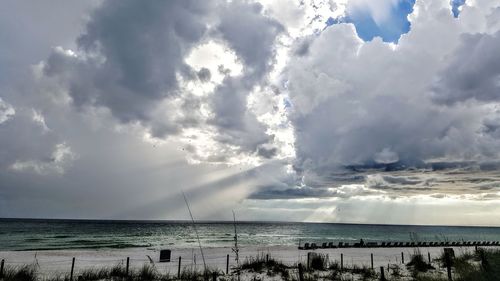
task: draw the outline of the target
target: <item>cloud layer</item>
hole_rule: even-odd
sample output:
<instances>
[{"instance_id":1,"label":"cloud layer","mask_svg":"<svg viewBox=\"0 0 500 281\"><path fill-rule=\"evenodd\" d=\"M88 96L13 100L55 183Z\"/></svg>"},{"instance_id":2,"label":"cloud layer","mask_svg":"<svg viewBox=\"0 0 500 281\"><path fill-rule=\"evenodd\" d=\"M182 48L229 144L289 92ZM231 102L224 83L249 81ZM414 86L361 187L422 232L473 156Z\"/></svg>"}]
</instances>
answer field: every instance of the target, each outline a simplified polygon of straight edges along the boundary
<instances>
[{"instance_id":1,"label":"cloud layer","mask_svg":"<svg viewBox=\"0 0 500 281\"><path fill-rule=\"evenodd\" d=\"M303 207L299 220L362 221L354 212L337 213L334 206L355 206L363 201L402 209L404 200L444 205L451 200L469 202L471 212L478 211L477 203L499 201L500 123L500 52L500 1L468 1L462 5L443 0L391 1L375 6L369 1L288 1L212 0L155 2L105 1L65 9L79 21L70 21L58 11L40 8L40 13L61 22L46 21L17 37L16 17L5 14L0 30L15 40L0 48L0 73L4 73L0 91L0 216L34 216L20 202L27 199L40 216L99 217L100 212L115 218L164 218L165 213L181 207L175 201L184 189L199 209L214 208L206 218L226 218L229 209L239 206L258 219L263 209L279 217L271 208L293 210L293 204ZM65 204L44 210L50 202L72 200L83 196L87 201L72 206ZM14 16L27 13L20 3L8 2ZM131 207L109 203L116 194ZM185 214L175 211L167 218L182 218ZM35 36L42 30L53 35Z\"/></svg>"}]
</instances>

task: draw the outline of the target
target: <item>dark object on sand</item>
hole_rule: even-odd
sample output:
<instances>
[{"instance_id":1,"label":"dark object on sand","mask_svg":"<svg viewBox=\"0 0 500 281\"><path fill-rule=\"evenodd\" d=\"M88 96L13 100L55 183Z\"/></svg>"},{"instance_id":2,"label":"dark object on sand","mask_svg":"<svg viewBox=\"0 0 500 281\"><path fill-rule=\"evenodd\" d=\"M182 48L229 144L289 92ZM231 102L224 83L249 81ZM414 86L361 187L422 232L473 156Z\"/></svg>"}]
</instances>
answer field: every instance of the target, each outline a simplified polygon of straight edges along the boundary
<instances>
[{"instance_id":1,"label":"dark object on sand","mask_svg":"<svg viewBox=\"0 0 500 281\"><path fill-rule=\"evenodd\" d=\"M170 262L171 256L171 250L167 249L163 250L161 250L160 253L160 257L159 261L162 262Z\"/></svg>"}]
</instances>

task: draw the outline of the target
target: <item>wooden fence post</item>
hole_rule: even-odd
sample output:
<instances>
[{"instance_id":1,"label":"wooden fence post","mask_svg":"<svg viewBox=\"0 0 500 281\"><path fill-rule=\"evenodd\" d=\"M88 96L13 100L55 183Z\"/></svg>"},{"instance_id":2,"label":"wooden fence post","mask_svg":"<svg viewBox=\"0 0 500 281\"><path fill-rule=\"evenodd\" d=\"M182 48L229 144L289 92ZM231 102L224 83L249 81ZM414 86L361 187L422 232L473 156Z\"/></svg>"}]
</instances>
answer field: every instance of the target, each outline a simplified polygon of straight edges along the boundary
<instances>
[{"instance_id":1,"label":"wooden fence post","mask_svg":"<svg viewBox=\"0 0 500 281\"><path fill-rule=\"evenodd\" d=\"M226 274L230 273L229 272L229 254L227 254L226 259Z\"/></svg>"},{"instance_id":2,"label":"wooden fence post","mask_svg":"<svg viewBox=\"0 0 500 281\"><path fill-rule=\"evenodd\" d=\"M402 264L406 263L404 261L404 254L405 253L401 252L401 256Z\"/></svg>"},{"instance_id":3,"label":"wooden fence post","mask_svg":"<svg viewBox=\"0 0 500 281\"><path fill-rule=\"evenodd\" d=\"M386 281L385 276L384 268L382 265L380 268L380 280L382 281Z\"/></svg>"},{"instance_id":4,"label":"wooden fence post","mask_svg":"<svg viewBox=\"0 0 500 281\"><path fill-rule=\"evenodd\" d=\"M307 261L306 268L309 269L310 269L311 263L311 254L313 253L309 252L307 254Z\"/></svg>"},{"instance_id":5,"label":"wooden fence post","mask_svg":"<svg viewBox=\"0 0 500 281\"><path fill-rule=\"evenodd\" d=\"M299 277L299 281L304 281L303 270L302 264L300 262L298 265Z\"/></svg>"},{"instance_id":6,"label":"wooden fence post","mask_svg":"<svg viewBox=\"0 0 500 281\"><path fill-rule=\"evenodd\" d=\"M269 254L266 254L266 263L270 262L269 261Z\"/></svg>"},{"instance_id":7,"label":"wooden fence post","mask_svg":"<svg viewBox=\"0 0 500 281\"><path fill-rule=\"evenodd\" d=\"M212 274L212 280L215 281L217 280L217 272L214 271Z\"/></svg>"},{"instance_id":8,"label":"wooden fence post","mask_svg":"<svg viewBox=\"0 0 500 281\"><path fill-rule=\"evenodd\" d=\"M452 263L451 260L452 257L451 256L449 253L450 252L445 252L445 260L447 269L447 273L448 279L450 281L452 281L451 264Z\"/></svg>"},{"instance_id":9,"label":"wooden fence post","mask_svg":"<svg viewBox=\"0 0 500 281\"><path fill-rule=\"evenodd\" d=\"M2 258L0 265L0 278L3 278L4 272L3 274L4 270L4 264L5 260L3 259Z\"/></svg>"},{"instance_id":10,"label":"wooden fence post","mask_svg":"<svg viewBox=\"0 0 500 281\"><path fill-rule=\"evenodd\" d=\"M72 263L70 277L70 281L73 281L74 268L75 262L75 257L72 258Z\"/></svg>"},{"instance_id":11,"label":"wooden fence post","mask_svg":"<svg viewBox=\"0 0 500 281\"><path fill-rule=\"evenodd\" d=\"M428 253L428 260L429 266L431 263L431 257L429 251Z\"/></svg>"},{"instance_id":12,"label":"wooden fence post","mask_svg":"<svg viewBox=\"0 0 500 281\"><path fill-rule=\"evenodd\" d=\"M178 261L178 278L180 278L181 274L181 256L179 256Z\"/></svg>"},{"instance_id":13,"label":"wooden fence post","mask_svg":"<svg viewBox=\"0 0 500 281\"><path fill-rule=\"evenodd\" d=\"M340 268L342 272L343 269L343 253L341 253L341 261Z\"/></svg>"},{"instance_id":14,"label":"wooden fence post","mask_svg":"<svg viewBox=\"0 0 500 281\"><path fill-rule=\"evenodd\" d=\"M131 258L127 257L126 264L126 276L129 276L129 265L130 259Z\"/></svg>"},{"instance_id":15,"label":"wooden fence post","mask_svg":"<svg viewBox=\"0 0 500 281\"><path fill-rule=\"evenodd\" d=\"M371 269L373 270L374 269L373 254L372 252L371 254Z\"/></svg>"}]
</instances>

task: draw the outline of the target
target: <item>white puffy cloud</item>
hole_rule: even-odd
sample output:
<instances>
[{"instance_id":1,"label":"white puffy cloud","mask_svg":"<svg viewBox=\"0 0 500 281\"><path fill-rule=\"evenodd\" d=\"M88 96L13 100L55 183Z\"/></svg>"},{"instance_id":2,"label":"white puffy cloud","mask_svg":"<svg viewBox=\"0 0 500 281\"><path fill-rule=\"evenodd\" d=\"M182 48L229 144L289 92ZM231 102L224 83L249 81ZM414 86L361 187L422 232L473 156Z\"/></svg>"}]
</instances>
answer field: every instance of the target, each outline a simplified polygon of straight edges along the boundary
<instances>
[{"instance_id":1,"label":"white puffy cloud","mask_svg":"<svg viewBox=\"0 0 500 281\"><path fill-rule=\"evenodd\" d=\"M10 168L15 171L32 171L41 175L48 174L52 173L63 174L66 168L70 163L78 157L71 151L71 148L64 143L60 143L55 146L54 150L49 158L41 160L35 160L17 161L12 164Z\"/></svg>"},{"instance_id":2,"label":"white puffy cloud","mask_svg":"<svg viewBox=\"0 0 500 281\"><path fill-rule=\"evenodd\" d=\"M15 114L15 109L9 104L5 102L0 98L0 124L5 122L12 118Z\"/></svg>"},{"instance_id":3,"label":"white puffy cloud","mask_svg":"<svg viewBox=\"0 0 500 281\"><path fill-rule=\"evenodd\" d=\"M396 163L399 168L423 167L423 163L431 161L477 161L498 159L499 155L492 151L500 145L485 127L494 133L497 110L495 104L468 103L449 106L435 101L440 95L446 97L446 93L437 91L438 85L457 96L461 93L455 89L466 81L452 71L470 71L470 79L492 90L477 89L472 94L475 99L494 92L495 69L487 66L486 61L494 65L494 59L487 57L496 54L492 49L478 50L478 55L483 53L486 58L477 58L460 51L464 45L474 48L474 42L463 43L468 33L461 29L460 18L453 18L448 4L443 1L416 1L414 13L409 16L413 27L408 34L403 35L397 45L385 43L378 39L368 42L360 41L352 24L340 24L331 26L313 39L306 54L293 58L286 69L287 91L293 105L290 114L296 137L295 145L297 156L296 167L299 172L310 170L321 175L328 175L329 171L342 169L347 166L366 166ZM483 45L487 48L496 44L492 42ZM490 17L492 13L484 13L480 17ZM482 79L489 79L490 83L481 83ZM479 65L471 68L471 61Z\"/></svg>"}]
</instances>

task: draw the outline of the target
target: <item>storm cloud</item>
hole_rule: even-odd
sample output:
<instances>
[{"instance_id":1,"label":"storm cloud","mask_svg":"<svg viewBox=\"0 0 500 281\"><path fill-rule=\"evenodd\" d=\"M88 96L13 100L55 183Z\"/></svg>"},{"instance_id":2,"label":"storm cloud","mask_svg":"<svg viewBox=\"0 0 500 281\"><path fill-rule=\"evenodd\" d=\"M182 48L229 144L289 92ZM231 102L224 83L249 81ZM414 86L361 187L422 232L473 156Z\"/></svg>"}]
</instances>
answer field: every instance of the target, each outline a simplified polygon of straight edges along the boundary
<instances>
[{"instance_id":1,"label":"storm cloud","mask_svg":"<svg viewBox=\"0 0 500 281\"><path fill-rule=\"evenodd\" d=\"M151 119L150 112L158 101L178 94L177 74L186 75L190 70L183 59L193 46L202 39L207 29L206 22L214 7L214 1L206 1L199 3L188 1L151 2L143 3L132 1L107 1L92 13L83 34L78 37L76 52L56 49L45 62L44 71L45 75L58 77L70 95L75 106L80 107L87 105L108 107L113 115L123 122L146 121Z\"/></svg>"},{"instance_id":2,"label":"storm cloud","mask_svg":"<svg viewBox=\"0 0 500 281\"><path fill-rule=\"evenodd\" d=\"M207 220L230 218L230 209L242 209L244 219L257 219L266 211L269 218L293 219L293 211L298 209L296 220L363 221L370 217L379 222L386 218L367 211L362 219L356 211L360 206L405 208L409 203L418 207L461 202L478 215L482 206L500 201L500 180L497 175L500 161L500 1L468 1L459 8L445 0L383 1L377 6L369 1L249 1L123 1L107 0L50 9L37 3L38 10L44 19L38 24L19 25L18 18L35 18L26 6L11 0L2 12L0 31L8 41L0 47L0 207L0 216L29 216L107 218L187 218L177 200L183 190L193 201L193 210ZM379 28L360 23L365 18ZM447 213L435 220L449 219L453 214Z\"/></svg>"},{"instance_id":3,"label":"storm cloud","mask_svg":"<svg viewBox=\"0 0 500 281\"><path fill-rule=\"evenodd\" d=\"M458 101L473 98L480 101L495 100L496 88L494 80L496 76L494 53L486 49L499 45L494 43L495 35L468 35L459 33L460 27L450 14L449 7L417 1L415 8L420 12L411 18L413 28L408 34L402 35L398 46L392 46L377 39L366 43L359 39L353 26L349 24L339 24L329 27L310 44L308 54L292 60L287 70L289 79L288 91L293 107L291 118L296 134L297 167L316 171L321 174L328 170L359 165L376 167L382 164L397 166L401 169L425 167L425 163L439 159L451 161L489 160L498 158L496 137L484 131L495 132L497 111L496 107L488 108L478 103L447 105L437 100L452 99ZM437 42L432 42L439 48L431 48L420 41L422 36L436 38ZM470 86L468 80L477 83L477 88L466 91L461 88ZM481 49L477 48L479 37L484 38ZM477 53L468 53L464 48L476 49ZM475 79L476 74L485 80Z\"/></svg>"}]
</instances>

